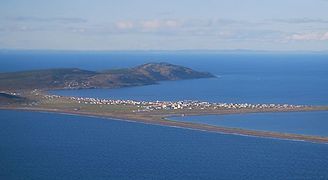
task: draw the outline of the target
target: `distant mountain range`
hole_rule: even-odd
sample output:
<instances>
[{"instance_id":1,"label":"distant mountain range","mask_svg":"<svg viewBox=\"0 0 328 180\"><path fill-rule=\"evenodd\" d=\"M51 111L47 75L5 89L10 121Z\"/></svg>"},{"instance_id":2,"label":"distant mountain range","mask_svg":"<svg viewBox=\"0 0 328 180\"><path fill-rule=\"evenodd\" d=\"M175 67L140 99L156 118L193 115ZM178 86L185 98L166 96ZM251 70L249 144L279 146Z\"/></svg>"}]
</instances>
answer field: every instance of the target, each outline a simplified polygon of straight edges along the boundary
<instances>
[{"instance_id":1,"label":"distant mountain range","mask_svg":"<svg viewBox=\"0 0 328 180\"><path fill-rule=\"evenodd\" d=\"M79 68L70 68L52 69L38 70L4 73L0 73L0 90L25 90L40 89L44 90L65 89L74 89L97 88L114 88L146 85L155 84L159 81L165 81L189 79L202 78L210 78L215 76L206 72L199 72L186 67L165 63L148 63L136 67L130 68L107 70L99 72L77 69Z\"/></svg>"}]
</instances>

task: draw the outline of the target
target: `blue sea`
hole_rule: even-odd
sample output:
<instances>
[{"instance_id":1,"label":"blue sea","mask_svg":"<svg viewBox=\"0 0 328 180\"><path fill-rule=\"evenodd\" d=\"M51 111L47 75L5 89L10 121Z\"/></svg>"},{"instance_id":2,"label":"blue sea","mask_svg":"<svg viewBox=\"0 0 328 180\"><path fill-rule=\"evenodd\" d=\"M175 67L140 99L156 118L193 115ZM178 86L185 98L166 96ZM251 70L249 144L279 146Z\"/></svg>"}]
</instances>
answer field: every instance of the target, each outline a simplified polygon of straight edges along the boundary
<instances>
[{"instance_id":1,"label":"blue sea","mask_svg":"<svg viewBox=\"0 0 328 180\"><path fill-rule=\"evenodd\" d=\"M199 54L179 53L175 54L165 53L137 53L135 54L113 53L111 54L74 54L36 55L32 54L27 57L28 63L21 54L9 61L5 61L0 67L9 71L28 69L37 69L55 67L77 67L90 70L98 70L136 66L148 62L159 62L163 61L185 66L201 71L207 71L217 76L217 78L180 81L164 82L154 85L121 89L111 89L73 90L57 91L56 94L77 96L122 99L149 100L181 100L185 99L202 100L214 102L228 102L237 103L241 102L254 103L278 103L301 104L328 105L328 55L316 54L303 54L299 55L291 54L276 55L272 54L216 54L211 53Z\"/></svg>"},{"instance_id":2,"label":"blue sea","mask_svg":"<svg viewBox=\"0 0 328 180\"><path fill-rule=\"evenodd\" d=\"M184 129L96 118L45 113L10 111L0 111L1 117L0 124L1 128L0 135L0 179L146 179L250 179L328 179L328 161L327 157L328 145L284 140L258 138L234 135L227 135Z\"/></svg>"},{"instance_id":3,"label":"blue sea","mask_svg":"<svg viewBox=\"0 0 328 180\"><path fill-rule=\"evenodd\" d=\"M169 119L177 121L198 123L212 125L217 126L238 128L254 130L266 131L286 133L298 134L328 137L328 111L316 111L314 112L294 112L272 113L258 113L240 114L218 115L194 116L174 117L170 117Z\"/></svg>"},{"instance_id":4,"label":"blue sea","mask_svg":"<svg viewBox=\"0 0 328 180\"><path fill-rule=\"evenodd\" d=\"M0 72L4 72L35 69L53 68L74 67L90 70L100 70L116 68L130 67L149 62L168 62L189 67L197 70L211 72L218 78L183 81L163 82L157 85L121 89L109 90L97 90L57 91L58 94L66 95L87 96L106 98L125 99L148 100L170 100L193 99L217 102L229 102L236 103L240 102L255 103L278 103L301 104L328 105L328 54L234 54L178 52L116 52L112 53L100 52L71 53L23 52L19 53L9 52L2 52L0 55Z\"/></svg>"},{"instance_id":5,"label":"blue sea","mask_svg":"<svg viewBox=\"0 0 328 180\"><path fill-rule=\"evenodd\" d=\"M191 130L85 117L32 112L0 111L0 124L2 129L0 133L0 179L219 179L328 179L328 148L327 144L319 144L303 142L218 134ZM168 62L215 74L218 78L165 82L154 85L117 89L68 90L51 92L55 94L75 96L122 99L149 100L201 100L213 102L279 103L321 105L328 105L328 54L304 54L236 53L170 52L30 52L0 51L0 72L9 72L36 69L72 67L98 71L106 69L130 67L149 62ZM327 135L328 129L326 120L327 112L314 112L309 114L260 114L200 117L196 118L198 123L217 123L231 127L236 127L283 132L291 132L320 135Z\"/></svg>"}]
</instances>

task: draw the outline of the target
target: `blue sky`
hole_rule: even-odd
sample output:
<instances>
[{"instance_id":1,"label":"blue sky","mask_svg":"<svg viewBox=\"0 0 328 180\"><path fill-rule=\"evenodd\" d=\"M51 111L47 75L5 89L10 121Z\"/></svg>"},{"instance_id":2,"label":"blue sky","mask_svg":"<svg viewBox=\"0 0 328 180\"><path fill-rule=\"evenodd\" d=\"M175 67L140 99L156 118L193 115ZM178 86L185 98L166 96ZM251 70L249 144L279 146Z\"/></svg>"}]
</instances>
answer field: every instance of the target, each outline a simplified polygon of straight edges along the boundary
<instances>
[{"instance_id":1,"label":"blue sky","mask_svg":"<svg viewBox=\"0 0 328 180\"><path fill-rule=\"evenodd\" d=\"M200 49L219 50L234 49L294 51L294 50L315 51L328 50L328 0L196 0L87 0L57 0L53 1L35 0L0 0L0 49L45 49L68 50L177 50Z\"/></svg>"}]
</instances>

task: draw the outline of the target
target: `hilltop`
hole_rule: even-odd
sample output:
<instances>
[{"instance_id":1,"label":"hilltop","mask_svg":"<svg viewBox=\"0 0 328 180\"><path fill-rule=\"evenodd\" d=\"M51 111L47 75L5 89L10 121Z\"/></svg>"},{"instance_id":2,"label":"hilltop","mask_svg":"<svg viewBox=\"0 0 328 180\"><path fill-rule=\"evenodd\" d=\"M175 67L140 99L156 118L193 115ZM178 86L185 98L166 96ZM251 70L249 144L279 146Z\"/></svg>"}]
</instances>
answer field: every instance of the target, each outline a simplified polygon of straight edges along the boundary
<instances>
[{"instance_id":1,"label":"hilltop","mask_svg":"<svg viewBox=\"0 0 328 180\"><path fill-rule=\"evenodd\" d=\"M39 70L25 71L6 73L0 73L0 90L23 90L40 89L44 90L65 89L74 89L97 88L114 88L135 86L155 84L161 81L182 80L186 79L205 78L215 77L211 74L206 72L199 72L186 67L165 63L148 63L136 67L130 68L106 70L100 72L83 70L76 68L69 68L51 69Z\"/></svg>"}]
</instances>

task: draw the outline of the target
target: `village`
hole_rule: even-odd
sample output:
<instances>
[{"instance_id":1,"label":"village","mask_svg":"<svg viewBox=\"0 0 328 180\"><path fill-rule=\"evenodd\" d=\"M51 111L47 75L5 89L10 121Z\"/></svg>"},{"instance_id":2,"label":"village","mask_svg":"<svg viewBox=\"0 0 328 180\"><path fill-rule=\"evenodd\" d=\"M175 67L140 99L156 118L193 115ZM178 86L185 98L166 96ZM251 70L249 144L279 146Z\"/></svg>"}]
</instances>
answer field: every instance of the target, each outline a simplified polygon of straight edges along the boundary
<instances>
[{"instance_id":1,"label":"village","mask_svg":"<svg viewBox=\"0 0 328 180\"><path fill-rule=\"evenodd\" d=\"M80 104L101 105L132 105L138 107L138 112L146 111L167 110L182 110L180 109L188 110L201 109L199 110L214 109L240 109L244 108L251 109L269 109L273 108L278 109L290 109L304 107L303 105L278 104L260 104L238 103L215 103L203 101L190 100L176 101L147 101L125 100L120 100L104 99L84 97L66 97ZM45 95L45 98L49 99L56 98L61 98L61 96L55 95Z\"/></svg>"}]
</instances>

